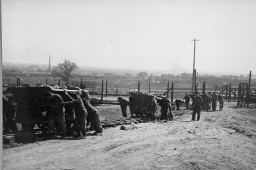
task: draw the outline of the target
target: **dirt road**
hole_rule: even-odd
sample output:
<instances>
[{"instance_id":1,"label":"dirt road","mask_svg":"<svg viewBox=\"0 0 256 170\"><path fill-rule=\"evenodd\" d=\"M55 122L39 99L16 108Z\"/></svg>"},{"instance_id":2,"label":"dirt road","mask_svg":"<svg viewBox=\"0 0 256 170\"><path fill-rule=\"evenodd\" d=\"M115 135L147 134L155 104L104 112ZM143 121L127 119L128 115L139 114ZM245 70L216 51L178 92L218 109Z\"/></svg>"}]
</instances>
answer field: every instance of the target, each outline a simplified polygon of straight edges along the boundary
<instances>
[{"instance_id":1,"label":"dirt road","mask_svg":"<svg viewBox=\"0 0 256 170\"><path fill-rule=\"evenodd\" d=\"M95 136L89 135L87 139L79 140L68 139L64 140L52 140L42 141L17 147L3 149L3 169L10 169L25 170L34 169L60 169L64 170L73 169L167 169L256 169L256 109L243 109L235 108L235 103L225 104L223 111L209 112L202 112L201 121L191 121L191 111L175 111L175 117L174 121L165 123L161 122L156 122L142 123L130 126L130 130L120 130L120 126L106 129L102 136Z\"/></svg>"}]
</instances>

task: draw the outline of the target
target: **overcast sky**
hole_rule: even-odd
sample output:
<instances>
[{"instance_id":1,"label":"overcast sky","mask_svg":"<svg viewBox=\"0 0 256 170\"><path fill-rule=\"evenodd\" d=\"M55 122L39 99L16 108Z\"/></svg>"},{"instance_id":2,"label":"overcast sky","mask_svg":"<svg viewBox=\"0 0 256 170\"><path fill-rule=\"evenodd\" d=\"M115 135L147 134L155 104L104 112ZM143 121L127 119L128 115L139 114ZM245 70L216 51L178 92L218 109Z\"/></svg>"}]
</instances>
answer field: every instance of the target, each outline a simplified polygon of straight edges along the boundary
<instances>
[{"instance_id":1,"label":"overcast sky","mask_svg":"<svg viewBox=\"0 0 256 170\"><path fill-rule=\"evenodd\" d=\"M57 64L65 59L69 59L75 62L80 66L97 66L119 68L131 68L145 70L161 70L169 73L192 72L194 43L190 40L195 38L199 40L196 44L196 68L199 73L247 74L251 70L255 75L256 69L256 0L250 0L2 0L3 62L38 63L48 63L48 56L51 56L53 64Z\"/></svg>"}]
</instances>

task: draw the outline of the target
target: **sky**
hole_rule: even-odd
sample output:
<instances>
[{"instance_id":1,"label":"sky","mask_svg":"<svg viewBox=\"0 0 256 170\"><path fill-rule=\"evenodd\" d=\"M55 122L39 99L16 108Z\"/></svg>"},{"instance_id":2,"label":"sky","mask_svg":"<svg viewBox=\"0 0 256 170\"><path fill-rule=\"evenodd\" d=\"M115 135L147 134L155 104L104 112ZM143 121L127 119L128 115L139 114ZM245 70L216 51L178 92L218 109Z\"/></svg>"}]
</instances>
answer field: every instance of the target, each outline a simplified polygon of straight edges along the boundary
<instances>
[{"instance_id":1,"label":"sky","mask_svg":"<svg viewBox=\"0 0 256 170\"><path fill-rule=\"evenodd\" d=\"M250 70L255 74L256 70L256 0L250 0L135 0L13 0L2 0L2 34L3 62L48 64L49 56L51 56L51 62L54 66L66 59L73 61L79 66L86 66L146 70L157 70L166 73L175 74L185 72L192 72L193 66L194 44L193 39L197 39L195 55L195 67L198 73L248 74Z\"/></svg>"}]
</instances>

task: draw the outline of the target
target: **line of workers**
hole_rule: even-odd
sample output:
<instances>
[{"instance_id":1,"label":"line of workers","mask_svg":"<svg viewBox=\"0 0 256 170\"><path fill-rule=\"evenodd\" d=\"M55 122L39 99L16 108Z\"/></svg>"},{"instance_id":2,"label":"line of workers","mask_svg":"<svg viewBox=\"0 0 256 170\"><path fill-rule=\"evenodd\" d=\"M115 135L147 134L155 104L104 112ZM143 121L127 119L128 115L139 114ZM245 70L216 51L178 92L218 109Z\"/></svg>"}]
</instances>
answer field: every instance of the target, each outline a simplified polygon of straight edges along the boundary
<instances>
[{"instance_id":1,"label":"line of workers","mask_svg":"<svg viewBox=\"0 0 256 170\"><path fill-rule=\"evenodd\" d=\"M216 95L216 92L205 94L200 95L199 91L197 93L190 95L186 94L184 98L185 102L185 109L187 110L190 108L189 105L191 98L192 100L192 107L193 111L192 116L192 121L196 120L195 119L196 113L198 122L200 119L200 114L201 110L208 111L210 110L212 104L212 110L216 112L217 101L219 101L219 106L220 110L222 110L224 102L222 94ZM171 102L165 97L156 97L156 101L155 102L151 102L154 107L156 107L155 112L157 109L157 104L161 107L161 111L160 109L161 114L160 119L163 120L170 121L168 120L173 120L173 116ZM130 108L130 112L133 117L132 108L132 104L130 99L129 97L129 101L126 100L121 97L117 97L120 104L123 115L127 115L126 111L129 104ZM181 102L183 101L178 99L175 101L176 107L176 109L179 110L179 106ZM156 117L156 115L153 116Z\"/></svg>"}]
</instances>

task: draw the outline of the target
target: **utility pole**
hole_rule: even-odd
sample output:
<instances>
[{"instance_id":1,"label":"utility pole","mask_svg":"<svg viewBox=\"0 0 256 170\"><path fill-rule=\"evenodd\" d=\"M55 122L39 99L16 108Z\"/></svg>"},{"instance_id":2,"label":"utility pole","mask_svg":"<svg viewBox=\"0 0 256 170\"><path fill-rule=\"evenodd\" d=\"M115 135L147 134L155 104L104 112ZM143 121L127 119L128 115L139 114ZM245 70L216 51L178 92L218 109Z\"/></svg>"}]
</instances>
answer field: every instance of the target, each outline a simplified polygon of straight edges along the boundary
<instances>
[{"instance_id":1,"label":"utility pole","mask_svg":"<svg viewBox=\"0 0 256 170\"><path fill-rule=\"evenodd\" d=\"M193 75L197 73L194 73L195 67L195 55L196 45L196 41L200 41L195 39L191 41L194 41L194 50L193 61L193 65L192 78L192 94L193 92L194 87L195 81L194 83L195 80L194 79L195 75Z\"/></svg>"}]
</instances>

